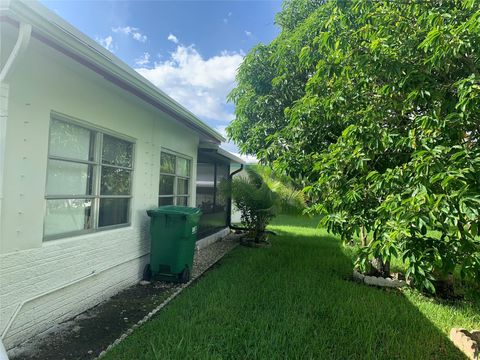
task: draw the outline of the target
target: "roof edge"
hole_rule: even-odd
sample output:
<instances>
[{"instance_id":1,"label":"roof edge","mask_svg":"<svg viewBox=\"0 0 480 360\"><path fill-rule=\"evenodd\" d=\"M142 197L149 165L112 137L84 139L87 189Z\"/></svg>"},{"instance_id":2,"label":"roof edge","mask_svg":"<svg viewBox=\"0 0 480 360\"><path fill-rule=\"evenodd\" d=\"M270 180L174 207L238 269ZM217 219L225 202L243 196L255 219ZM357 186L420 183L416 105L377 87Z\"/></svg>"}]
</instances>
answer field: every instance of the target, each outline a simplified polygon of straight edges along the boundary
<instances>
[{"instance_id":1,"label":"roof edge","mask_svg":"<svg viewBox=\"0 0 480 360\"><path fill-rule=\"evenodd\" d=\"M37 34L50 40L58 47L63 48L72 54L91 62L115 78L119 79L133 89L157 102L164 108L175 114L191 126L194 130L203 134L215 141L222 142L227 141L223 136L203 122L187 109L162 91L113 54L64 20L36 1L17 0L11 1L9 0L1 3L0 12L20 22L27 22L31 24Z\"/></svg>"},{"instance_id":2,"label":"roof edge","mask_svg":"<svg viewBox=\"0 0 480 360\"><path fill-rule=\"evenodd\" d=\"M242 164L246 164L246 162L242 159L234 154L224 149L219 147L217 150L217 153L222 156L227 158L233 162L235 163Z\"/></svg>"}]
</instances>

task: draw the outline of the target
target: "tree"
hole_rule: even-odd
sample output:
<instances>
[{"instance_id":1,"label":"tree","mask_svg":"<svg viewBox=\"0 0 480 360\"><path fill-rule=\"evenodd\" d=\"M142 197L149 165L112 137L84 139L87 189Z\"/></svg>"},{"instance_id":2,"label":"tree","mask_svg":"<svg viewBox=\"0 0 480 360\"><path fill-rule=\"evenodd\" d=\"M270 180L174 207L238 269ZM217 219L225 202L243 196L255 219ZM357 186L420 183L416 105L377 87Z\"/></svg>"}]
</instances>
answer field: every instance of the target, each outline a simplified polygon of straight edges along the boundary
<instances>
[{"instance_id":1,"label":"tree","mask_svg":"<svg viewBox=\"0 0 480 360\"><path fill-rule=\"evenodd\" d=\"M433 284L458 266L463 276L480 279L480 242L478 235L480 220L480 3L476 0L394 0L336 0L313 2L290 0L276 19L282 29L281 33L270 45L259 45L248 54L238 73L237 86L229 96L236 106L236 118L227 131L243 152L257 155L260 160L292 175L302 175L310 184L306 189L313 201L310 211L324 214L323 222L330 230L349 240L357 233L365 235L357 265L365 268L372 256L388 263L392 256L401 258L407 266L407 274L419 288L435 291Z\"/></svg>"}]
</instances>

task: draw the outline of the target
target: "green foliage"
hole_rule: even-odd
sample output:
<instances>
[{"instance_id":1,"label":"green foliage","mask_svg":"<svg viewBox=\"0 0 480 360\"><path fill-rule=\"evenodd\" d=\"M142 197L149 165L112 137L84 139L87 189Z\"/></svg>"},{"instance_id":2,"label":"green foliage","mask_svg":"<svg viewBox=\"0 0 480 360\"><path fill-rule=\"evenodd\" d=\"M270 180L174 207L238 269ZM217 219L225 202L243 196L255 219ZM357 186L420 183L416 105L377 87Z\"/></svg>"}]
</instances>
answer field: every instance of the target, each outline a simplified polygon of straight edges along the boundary
<instances>
[{"instance_id":1,"label":"green foliage","mask_svg":"<svg viewBox=\"0 0 480 360\"><path fill-rule=\"evenodd\" d=\"M359 252L358 265L365 268L372 257L381 258L387 263L392 257L402 258L407 266L407 274L418 287L433 292L435 282L458 267L463 276L480 280L480 241L478 235L480 214L480 0L386 1L356 0L336 0L312 2L288 0L276 20L282 27L282 33L270 45L260 45L248 54L238 73L237 86L230 95L236 106L236 119L226 131L240 146L241 151L256 154L259 159L293 176L301 176L311 184L306 190L313 201L310 211L323 214L323 224L331 231L349 240L364 229L369 241Z\"/></svg>"},{"instance_id":2,"label":"green foliage","mask_svg":"<svg viewBox=\"0 0 480 360\"><path fill-rule=\"evenodd\" d=\"M295 215L301 214L305 209L307 205L303 191L299 187L295 185L290 177L278 173L267 167L256 165L258 166L247 168L247 171L253 171L261 177L261 181L275 194L276 203L275 205L276 213Z\"/></svg>"},{"instance_id":3,"label":"green foliage","mask_svg":"<svg viewBox=\"0 0 480 360\"><path fill-rule=\"evenodd\" d=\"M135 329L131 335L107 352L104 360L203 359L353 359L357 360L428 359L465 360L465 356L447 339L451 327L480 328L480 298L454 303L436 301L412 291L379 291L373 287L361 286L343 279L353 272L349 254L344 253L352 248L342 246L337 238L316 227L317 223L313 218L279 216L272 220L272 229L279 235L275 237L275 246L265 251L250 251L242 247L237 247L149 321Z\"/></svg>"},{"instance_id":4,"label":"green foliage","mask_svg":"<svg viewBox=\"0 0 480 360\"><path fill-rule=\"evenodd\" d=\"M238 175L233 177L232 182L221 184L221 193L227 196L231 196L234 204L241 213L241 221L244 226L250 230L250 237L257 242L263 241L265 236L265 229L271 219L279 213L284 213L297 214L301 212L305 209L305 200L302 191L294 189L288 177L275 174L271 169L260 166L247 166L245 169L247 176Z\"/></svg>"},{"instance_id":5,"label":"green foliage","mask_svg":"<svg viewBox=\"0 0 480 360\"><path fill-rule=\"evenodd\" d=\"M241 214L241 221L244 226L249 229L250 237L256 242L264 241L265 235L265 229L269 222L275 215L276 194L272 192L263 180L260 175L251 168L246 168L248 176L238 176L233 178L230 185L231 194L233 203L237 207Z\"/></svg>"}]
</instances>

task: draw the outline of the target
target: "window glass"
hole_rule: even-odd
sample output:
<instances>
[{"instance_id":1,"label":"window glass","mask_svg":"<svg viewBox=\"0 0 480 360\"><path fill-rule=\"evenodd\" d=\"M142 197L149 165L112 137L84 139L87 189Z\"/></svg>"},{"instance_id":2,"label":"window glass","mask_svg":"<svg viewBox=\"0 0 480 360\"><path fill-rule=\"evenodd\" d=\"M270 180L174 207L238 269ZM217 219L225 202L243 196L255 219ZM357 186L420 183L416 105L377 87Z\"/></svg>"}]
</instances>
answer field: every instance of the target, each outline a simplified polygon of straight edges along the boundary
<instances>
[{"instance_id":1,"label":"window glass","mask_svg":"<svg viewBox=\"0 0 480 360\"><path fill-rule=\"evenodd\" d=\"M128 215L130 199L128 198L100 198L99 217L98 226L101 227L128 223Z\"/></svg>"},{"instance_id":2,"label":"window glass","mask_svg":"<svg viewBox=\"0 0 480 360\"><path fill-rule=\"evenodd\" d=\"M174 193L174 183L175 177L173 176L165 175L161 175L160 177L160 181L159 194L162 195L173 195Z\"/></svg>"},{"instance_id":3,"label":"window glass","mask_svg":"<svg viewBox=\"0 0 480 360\"><path fill-rule=\"evenodd\" d=\"M49 148L49 155L86 161L93 161L93 133L89 130L76 125L57 120L52 120L50 129Z\"/></svg>"},{"instance_id":4,"label":"window glass","mask_svg":"<svg viewBox=\"0 0 480 360\"><path fill-rule=\"evenodd\" d=\"M184 196L182 197L177 197L176 205L181 206L188 206L188 197Z\"/></svg>"},{"instance_id":5,"label":"window glass","mask_svg":"<svg viewBox=\"0 0 480 360\"><path fill-rule=\"evenodd\" d=\"M79 163L55 160L48 160L47 183L47 195L67 195L71 196L84 195L90 195L92 191L92 165Z\"/></svg>"},{"instance_id":6,"label":"window glass","mask_svg":"<svg viewBox=\"0 0 480 360\"><path fill-rule=\"evenodd\" d=\"M101 172L101 188L100 195L129 195L131 192L131 171L121 168L109 167L103 166Z\"/></svg>"},{"instance_id":7,"label":"window glass","mask_svg":"<svg viewBox=\"0 0 480 360\"><path fill-rule=\"evenodd\" d=\"M186 159L178 157L177 158L177 165L176 174L180 176L189 177L190 175L190 161Z\"/></svg>"},{"instance_id":8,"label":"window glass","mask_svg":"<svg viewBox=\"0 0 480 360\"><path fill-rule=\"evenodd\" d=\"M168 153L162 153L161 154L159 193L159 206L177 204L175 205L186 206L189 200L189 182L191 161L187 159ZM173 195L171 196L165 196L167 195ZM181 197L177 195L182 195Z\"/></svg>"},{"instance_id":9,"label":"window glass","mask_svg":"<svg viewBox=\"0 0 480 360\"><path fill-rule=\"evenodd\" d=\"M165 153L161 153L161 161L160 172L163 173L171 174L175 174L175 156L171 154Z\"/></svg>"},{"instance_id":10,"label":"window glass","mask_svg":"<svg viewBox=\"0 0 480 360\"><path fill-rule=\"evenodd\" d=\"M89 199L61 199L59 200L47 200L47 205L44 223L44 235L55 235L63 233L68 233L92 228L91 219L91 209L92 201Z\"/></svg>"},{"instance_id":11,"label":"window glass","mask_svg":"<svg viewBox=\"0 0 480 360\"><path fill-rule=\"evenodd\" d=\"M187 179L178 178L177 181L177 195L188 195L189 191L189 180Z\"/></svg>"},{"instance_id":12,"label":"window glass","mask_svg":"<svg viewBox=\"0 0 480 360\"><path fill-rule=\"evenodd\" d=\"M103 135L102 163L112 165L125 167L132 168L132 162L133 144L129 142L107 135Z\"/></svg>"},{"instance_id":13,"label":"window glass","mask_svg":"<svg viewBox=\"0 0 480 360\"><path fill-rule=\"evenodd\" d=\"M93 130L88 129L52 118L51 124L49 154L47 174L46 200L47 204L44 222L44 236L55 238L75 232L90 229L94 230L105 226L125 224L129 223L129 215L132 191L133 159L133 143ZM94 146L96 138L103 146Z\"/></svg>"},{"instance_id":14,"label":"window glass","mask_svg":"<svg viewBox=\"0 0 480 360\"><path fill-rule=\"evenodd\" d=\"M173 201L174 197L172 196L170 197L160 197L159 200L158 204L159 206L168 205L173 205Z\"/></svg>"}]
</instances>

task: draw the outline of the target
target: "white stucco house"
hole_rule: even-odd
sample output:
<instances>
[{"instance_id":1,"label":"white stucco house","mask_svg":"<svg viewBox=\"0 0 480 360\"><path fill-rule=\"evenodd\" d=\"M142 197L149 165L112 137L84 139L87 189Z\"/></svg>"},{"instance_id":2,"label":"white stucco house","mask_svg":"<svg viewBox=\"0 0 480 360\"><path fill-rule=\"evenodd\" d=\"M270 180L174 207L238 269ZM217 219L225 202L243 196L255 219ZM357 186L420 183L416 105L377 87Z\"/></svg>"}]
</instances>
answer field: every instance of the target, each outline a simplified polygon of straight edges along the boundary
<instances>
[{"instance_id":1,"label":"white stucco house","mask_svg":"<svg viewBox=\"0 0 480 360\"><path fill-rule=\"evenodd\" d=\"M199 237L204 243L228 233L228 203L217 194L217 184L230 174L230 165L242 161L218 147L224 138L195 116L105 49L38 3L21 0L4 1L0 1L0 82L0 332L5 348L11 349L32 337L106 299L122 289L138 282L149 259L150 242L146 209L166 204L200 206L204 213L200 224Z\"/></svg>"}]
</instances>

